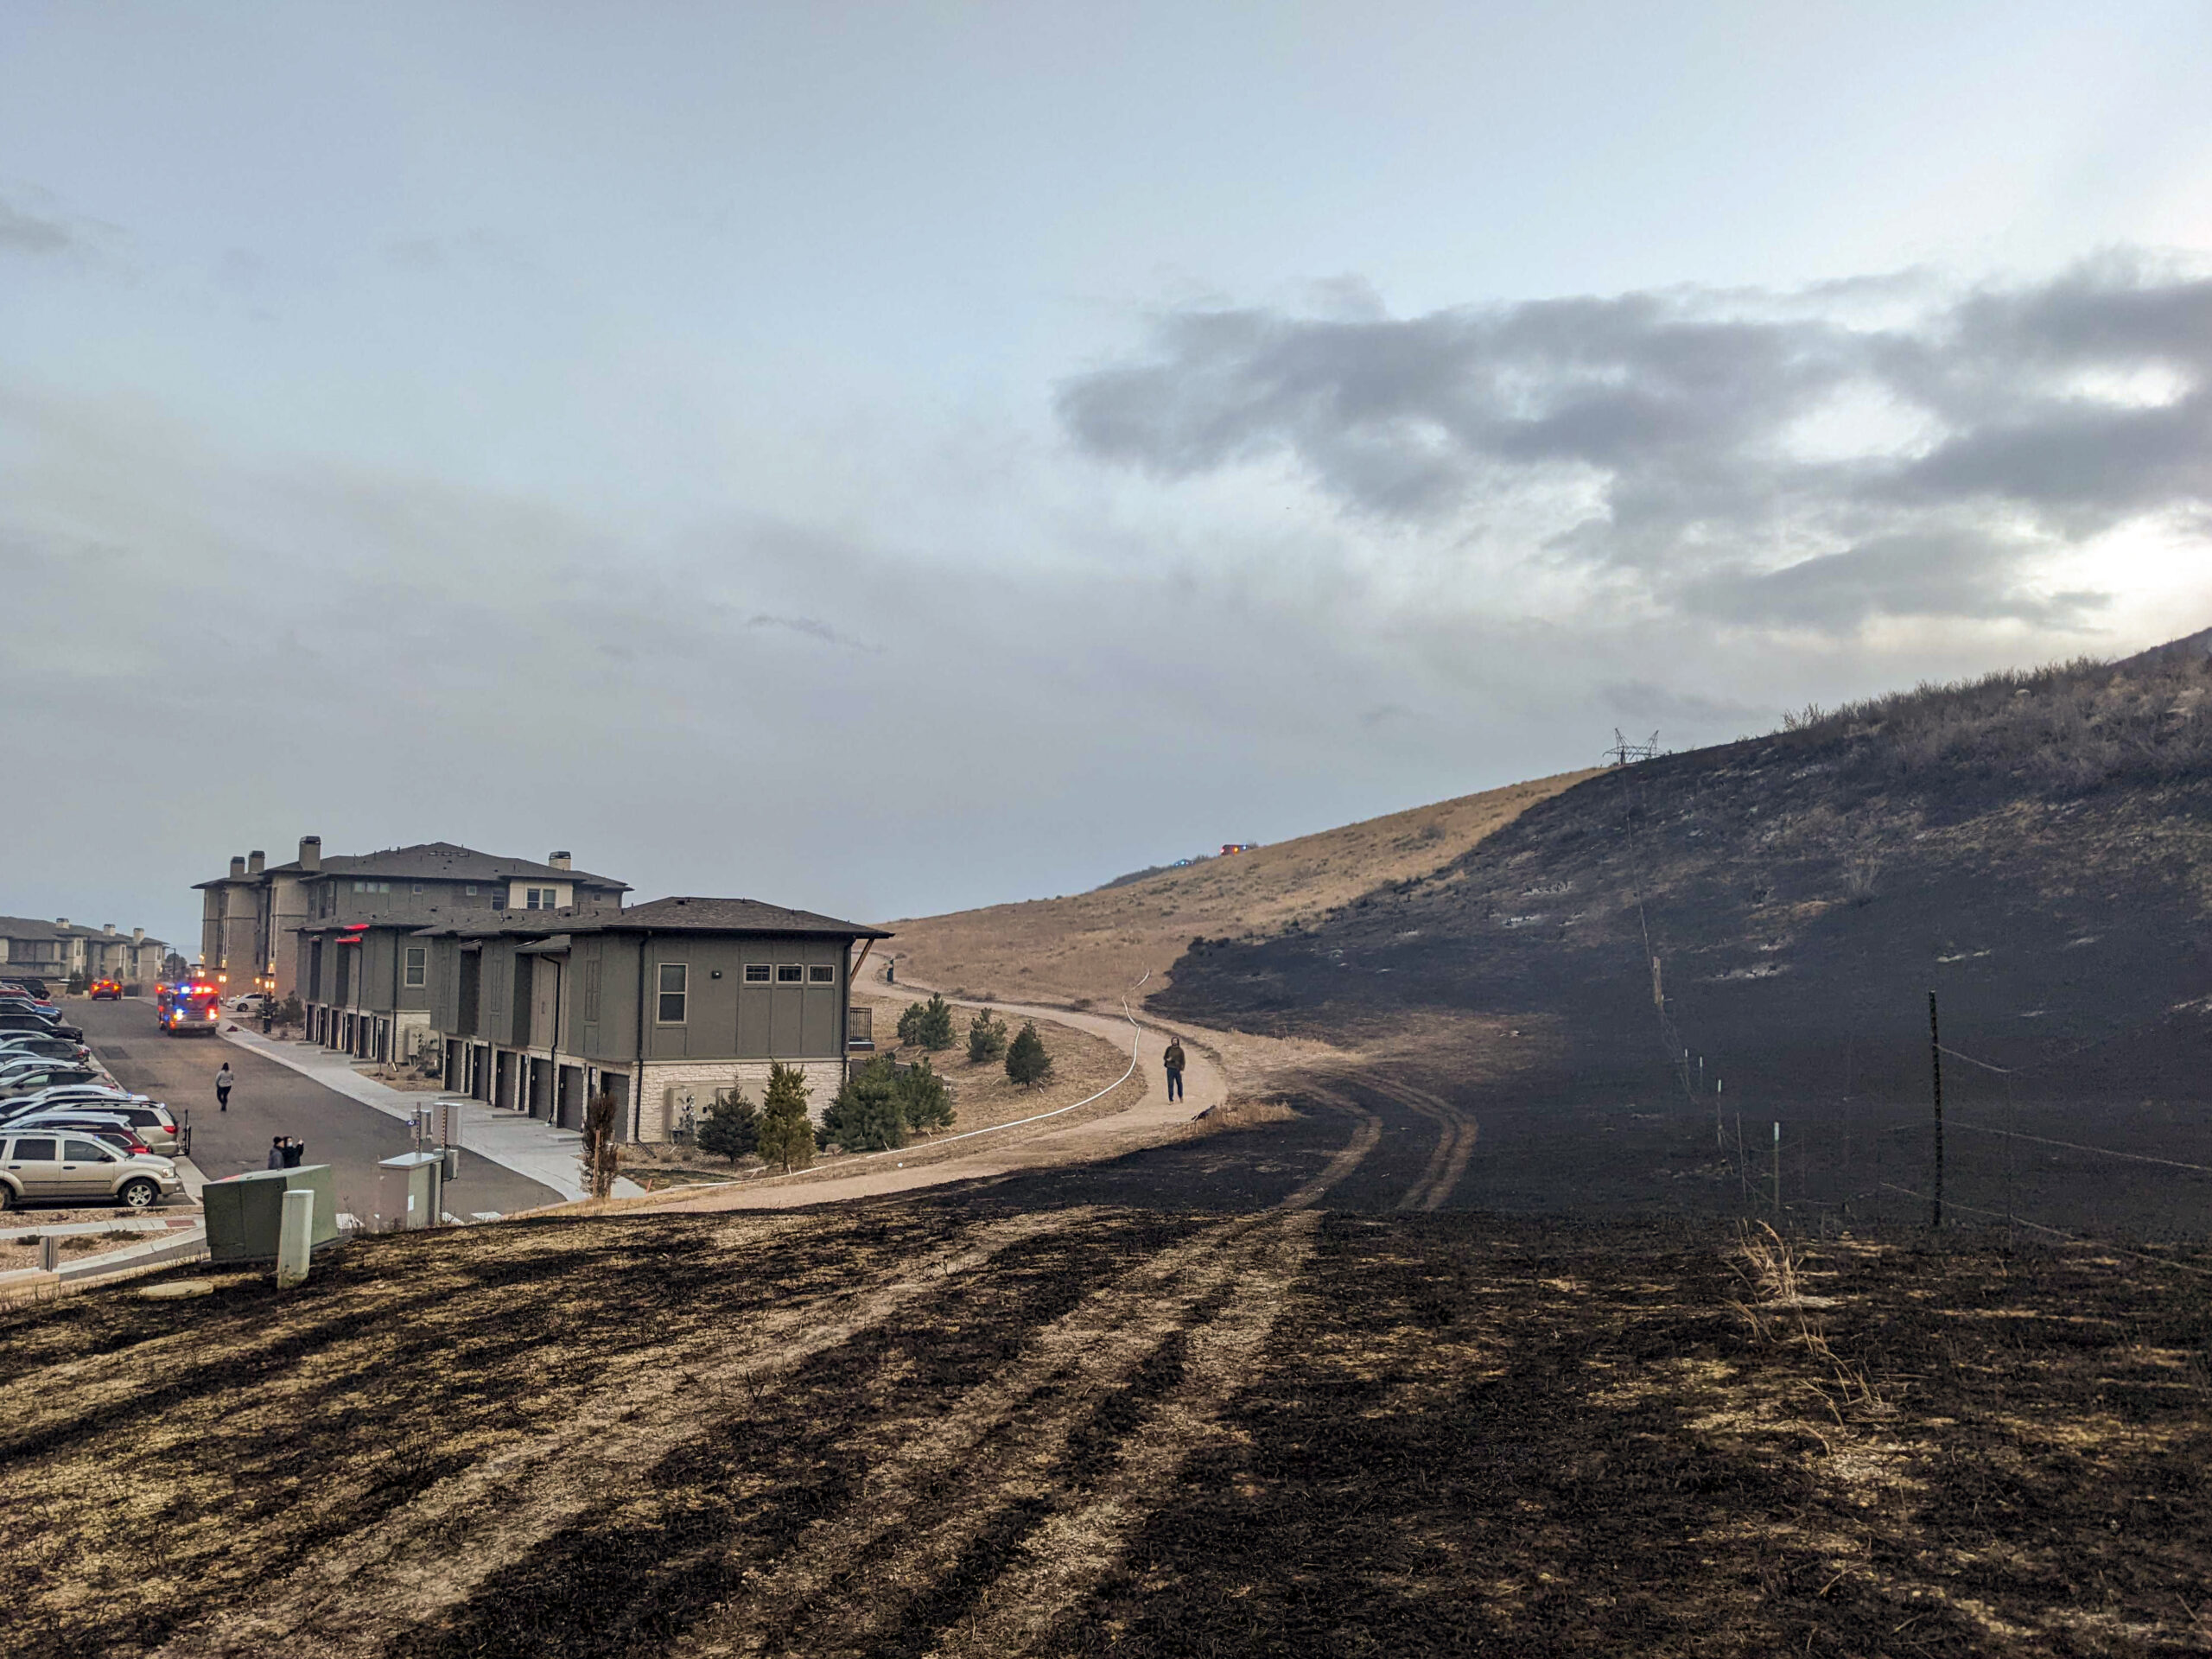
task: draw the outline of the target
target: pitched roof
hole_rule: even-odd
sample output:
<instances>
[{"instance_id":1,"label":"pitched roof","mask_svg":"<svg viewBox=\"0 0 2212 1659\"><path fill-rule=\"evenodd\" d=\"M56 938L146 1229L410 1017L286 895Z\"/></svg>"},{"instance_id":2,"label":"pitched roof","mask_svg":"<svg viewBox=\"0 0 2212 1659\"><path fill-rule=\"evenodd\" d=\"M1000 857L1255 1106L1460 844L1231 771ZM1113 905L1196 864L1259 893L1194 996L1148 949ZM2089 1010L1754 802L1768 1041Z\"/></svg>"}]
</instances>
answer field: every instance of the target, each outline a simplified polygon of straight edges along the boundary
<instances>
[{"instance_id":1,"label":"pitched roof","mask_svg":"<svg viewBox=\"0 0 2212 1659\"><path fill-rule=\"evenodd\" d=\"M0 917L0 938L25 941L79 938L130 945L159 945L167 943L150 937L135 942L127 932L108 933L105 929L27 918Z\"/></svg>"},{"instance_id":2,"label":"pitched roof","mask_svg":"<svg viewBox=\"0 0 2212 1659\"><path fill-rule=\"evenodd\" d=\"M893 935L868 925L745 899L683 896L655 900L575 925L570 931L739 931L789 934L823 934L853 938L888 938Z\"/></svg>"},{"instance_id":3,"label":"pitched roof","mask_svg":"<svg viewBox=\"0 0 2212 1659\"><path fill-rule=\"evenodd\" d=\"M428 919L416 929L422 936L487 938L521 934L544 938L615 932L741 932L887 939L893 935L868 925L749 899L684 896L661 899L614 912L565 910L529 912L456 912ZM398 918L379 918L370 925L404 925ZM323 924L326 931L339 925Z\"/></svg>"},{"instance_id":4,"label":"pitched roof","mask_svg":"<svg viewBox=\"0 0 2212 1659\"><path fill-rule=\"evenodd\" d=\"M318 872L305 872L297 861L268 868L258 874L221 877L195 885L197 888L213 887L233 881L257 882L275 874L370 876L397 879L493 880L506 877L546 878L627 892L627 883L584 871L559 868L540 861L486 854L451 842L432 842L360 855L325 855Z\"/></svg>"}]
</instances>

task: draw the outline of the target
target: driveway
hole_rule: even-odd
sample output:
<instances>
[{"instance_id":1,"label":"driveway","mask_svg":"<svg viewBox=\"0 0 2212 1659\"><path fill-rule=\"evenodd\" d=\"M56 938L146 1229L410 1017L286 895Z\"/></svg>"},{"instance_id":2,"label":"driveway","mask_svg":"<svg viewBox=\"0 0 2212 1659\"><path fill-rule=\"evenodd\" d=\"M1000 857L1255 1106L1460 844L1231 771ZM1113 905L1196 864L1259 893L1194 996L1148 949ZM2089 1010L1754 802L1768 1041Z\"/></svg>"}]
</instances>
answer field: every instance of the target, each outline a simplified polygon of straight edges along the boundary
<instances>
[{"instance_id":1,"label":"driveway","mask_svg":"<svg viewBox=\"0 0 2212 1659\"><path fill-rule=\"evenodd\" d=\"M72 999L67 1014L121 1084L191 1113L193 1162L211 1179L264 1167L272 1138L282 1134L306 1141L305 1161L332 1166L338 1210L365 1219L375 1212L378 1161L414 1149L407 1128L398 1121L236 1045L214 1039L176 1039L160 1034L151 1003L136 999L94 1003ZM462 1217L479 1212L509 1213L562 1201L562 1193L463 1150L460 1177L447 1191L447 1209ZM226 1060L237 1080L227 1113L217 1110L213 1078Z\"/></svg>"}]
</instances>

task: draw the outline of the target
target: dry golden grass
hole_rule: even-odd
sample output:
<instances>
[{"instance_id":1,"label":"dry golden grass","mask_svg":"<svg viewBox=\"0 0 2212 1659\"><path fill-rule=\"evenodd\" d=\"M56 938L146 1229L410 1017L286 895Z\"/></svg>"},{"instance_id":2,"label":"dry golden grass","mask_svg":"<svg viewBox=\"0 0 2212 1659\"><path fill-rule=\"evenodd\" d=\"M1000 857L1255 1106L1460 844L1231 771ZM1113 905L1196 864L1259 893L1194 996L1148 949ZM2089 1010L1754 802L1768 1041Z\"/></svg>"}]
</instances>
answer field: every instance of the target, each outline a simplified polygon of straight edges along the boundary
<instances>
[{"instance_id":1,"label":"dry golden grass","mask_svg":"<svg viewBox=\"0 0 2212 1659\"><path fill-rule=\"evenodd\" d=\"M915 981L980 997L1110 1006L1147 970L1147 994L1165 988L1173 965L1194 938L1272 934L1321 915L1377 887L1433 873L1530 809L1591 774L1575 772L1421 807L1156 875L1126 886L1054 899L1030 901L890 924L898 936L888 946L903 970Z\"/></svg>"},{"instance_id":2,"label":"dry golden grass","mask_svg":"<svg viewBox=\"0 0 2212 1659\"><path fill-rule=\"evenodd\" d=\"M1054 1062L1052 1077L1027 1090L1009 1081L1001 1062L970 1065L964 1046L970 1017L969 1010L955 1009L955 1028L960 1040L955 1048L927 1058L949 1087L956 1117L947 1134L958 1134L1057 1110L1109 1086L1129 1069L1128 1044L1117 1044L1058 1022L1039 1020L1039 1033ZM893 1048L898 1016L917 999L912 993L887 997L873 988L855 994L855 1005L872 1007L878 1046L906 1063L924 1057L919 1048ZM1001 1012L1011 1035L1020 1030L1022 1020ZM1130 1103L1116 1096L1099 1104L1117 1107ZM1139 1079L1130 1079L1131 1099L1142 1091ZM915 1145L926 1147L930 1137L918 1136Z\"/></svg>"}]
</instances>

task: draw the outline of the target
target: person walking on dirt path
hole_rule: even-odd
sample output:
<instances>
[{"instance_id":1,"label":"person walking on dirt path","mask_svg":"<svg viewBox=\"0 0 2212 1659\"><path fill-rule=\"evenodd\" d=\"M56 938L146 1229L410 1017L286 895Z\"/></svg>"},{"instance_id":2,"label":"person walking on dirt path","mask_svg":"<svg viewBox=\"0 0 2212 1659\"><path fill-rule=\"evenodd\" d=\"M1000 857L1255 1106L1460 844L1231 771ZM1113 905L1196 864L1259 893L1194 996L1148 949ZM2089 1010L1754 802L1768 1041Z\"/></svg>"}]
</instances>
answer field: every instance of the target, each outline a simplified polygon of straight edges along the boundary
<instances>
[{"instance_id":1,"label":"person walking on dirt path","mask_svg":"<svg viewBox=\"0 0 2212 1659\"><path fill-rule=\"evenodd\" d=\"M219 1071L214 1081L219 1111L226 1111L234 1078L226 1060Z\"/></svg>"},{"instance_id":2,"label":"person walking on dirt path","mask_svg":"<svg viewBox=\"0 0 2212 1659\"><path fill-rule=\"evenodd\" d=\"M1162 1058L1167 1083L1167 1097L1172 1102L1183 1098L1183 1073L1187 1060L1179 1039L1171 1038Z\"/></svg>"}]
</instances>

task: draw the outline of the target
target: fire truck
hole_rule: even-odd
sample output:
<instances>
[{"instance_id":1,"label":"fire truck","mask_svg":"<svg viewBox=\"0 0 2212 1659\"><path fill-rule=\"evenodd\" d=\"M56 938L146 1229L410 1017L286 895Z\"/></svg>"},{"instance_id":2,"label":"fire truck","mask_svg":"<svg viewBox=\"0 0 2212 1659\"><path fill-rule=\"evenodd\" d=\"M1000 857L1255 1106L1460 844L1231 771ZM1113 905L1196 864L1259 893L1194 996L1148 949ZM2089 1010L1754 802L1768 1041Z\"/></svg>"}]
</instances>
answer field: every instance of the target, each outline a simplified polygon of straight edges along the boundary
<instances>
[{"instance_id":1,"label":"fire truck","mask_svg":"<svg viewBox=\"0 0 2212 1659\"><path fill-rule=\"evenodd\" d=\"M220 1021L219 987L205 979L162 984L157 990L156 1000L158 1024L164 1035L215 1034Z\"/></svg>"}]
</instances>

